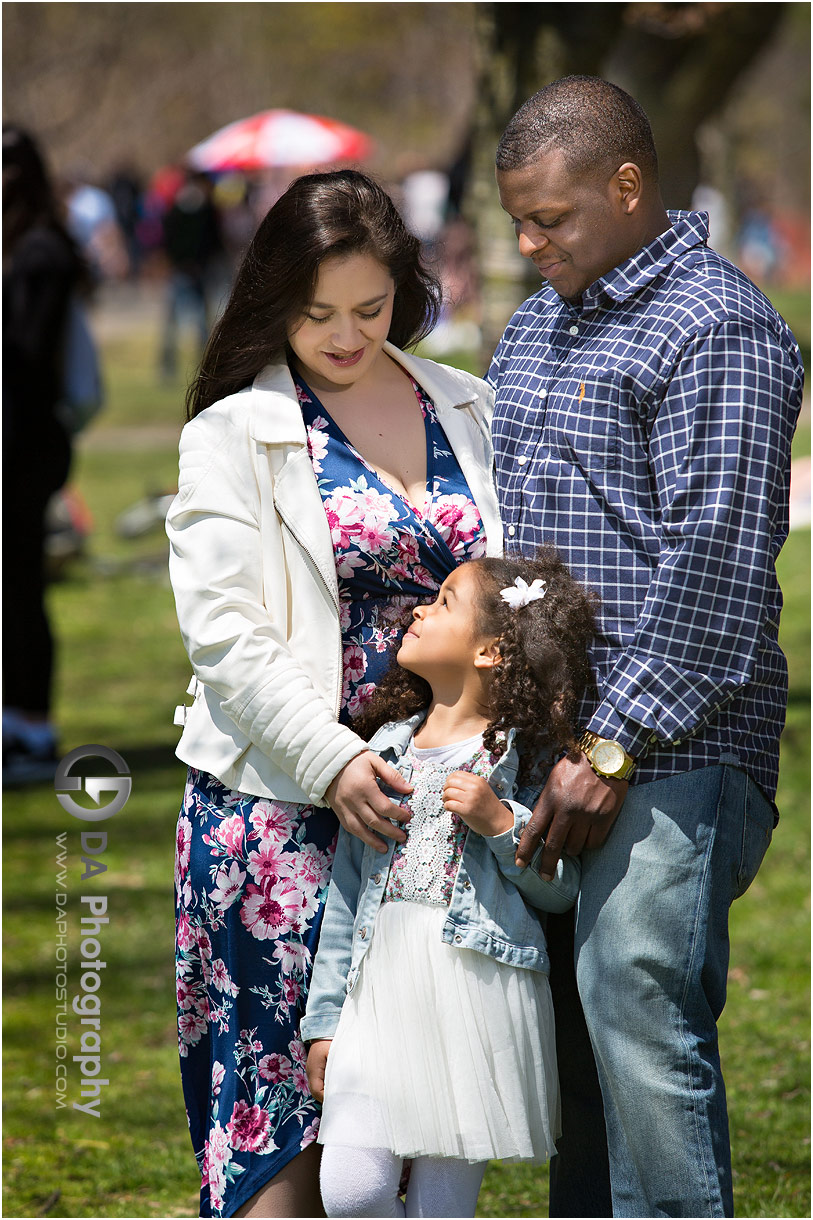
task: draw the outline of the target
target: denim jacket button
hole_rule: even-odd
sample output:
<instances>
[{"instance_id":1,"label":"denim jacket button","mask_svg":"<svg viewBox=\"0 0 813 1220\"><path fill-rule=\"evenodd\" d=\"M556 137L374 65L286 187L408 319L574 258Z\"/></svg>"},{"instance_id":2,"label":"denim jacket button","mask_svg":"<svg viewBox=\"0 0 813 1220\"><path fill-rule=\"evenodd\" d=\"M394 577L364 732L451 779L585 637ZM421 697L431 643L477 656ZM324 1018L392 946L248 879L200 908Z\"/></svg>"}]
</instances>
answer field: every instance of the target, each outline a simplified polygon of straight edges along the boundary
<instances>
[{"instance_id":1,"label":"denim jacket button","mask_svg":"<svg viewBox=\"0 0 813 1220\"><path fill-rule=\"evenodd\" d=\"M462 936L458 934L454 936L454 942L458 944L462 943Z\"/></svg>"},{"instance_id":2,"label":"denim jacket button","mask_svg":"<svg viewBox=\"0 0 813 1220\"><path fill-rule=\"evenodd\" d=\"M362 927L359 932L359 938L363 940L367 938L367 927Z\"/></svg>"},{"instance_id":3,"label":"denim jacket button","mask_svg":"<svg viewBox=\"0 0 813 1220\"><path fill-rule=\"evenodd\" d=\"M472 885L470 881L466 881L463 888L467 891L472 889Z\"/></svg>"},{"instance_id":4,"label":"denim jacket button","mask_svg":"<svg viewBox=\"0 0 813 1220\"><path fill-rule=\"evenodd\" d=\"M379 872L374 875L373 880L376 885L380 884L382 877L381 873Z\"/></svg>"}]
</instances>

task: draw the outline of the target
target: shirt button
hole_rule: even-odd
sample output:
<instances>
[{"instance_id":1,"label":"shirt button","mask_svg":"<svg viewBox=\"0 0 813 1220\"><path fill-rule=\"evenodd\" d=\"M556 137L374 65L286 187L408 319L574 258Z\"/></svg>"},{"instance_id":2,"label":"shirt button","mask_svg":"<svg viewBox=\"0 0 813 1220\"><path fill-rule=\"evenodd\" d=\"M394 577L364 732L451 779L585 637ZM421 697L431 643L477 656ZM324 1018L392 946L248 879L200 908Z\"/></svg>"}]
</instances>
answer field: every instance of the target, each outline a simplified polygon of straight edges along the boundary
<instances>
[{"instance_id":1,"label":"shirt button","mask_svg":"<svg viewBox=\"0 0 813 1220\"><path fill-rule=\"evenodd\" d=\"M579 329L577 325L572 325L569 329L569 335L575 336L579 334Z\"/></svg>"},{"instance_id":2,"label":"shirt button","mask_svg":"<svg viewBox=\"0 0 813 1220\"><path fill-rule=\"evenodd\" d=\"M548 391L545 387L539 391L538 397L543 400L547 397Z\"/></svg>"},{"instance_id":3,"label":"shirt button","mask_svg":"<svg viewBox=\"0 0 813 1220\"><path fill-rule=\"evenodd\" d=\"M517 458L517 465L523 466L528 462L528 458L524 455Z\"/></svg>"},{"instance_id":4,"label":"shirt button","mask_svg":"<svg viewBox=\"0 0 813 1220\"><path fill-rule=\"evenodd\" d=\"M513 537L514 536L516 531L514 526L509 526L507 531L509 535Z\"/></svg>"}]
</instances>

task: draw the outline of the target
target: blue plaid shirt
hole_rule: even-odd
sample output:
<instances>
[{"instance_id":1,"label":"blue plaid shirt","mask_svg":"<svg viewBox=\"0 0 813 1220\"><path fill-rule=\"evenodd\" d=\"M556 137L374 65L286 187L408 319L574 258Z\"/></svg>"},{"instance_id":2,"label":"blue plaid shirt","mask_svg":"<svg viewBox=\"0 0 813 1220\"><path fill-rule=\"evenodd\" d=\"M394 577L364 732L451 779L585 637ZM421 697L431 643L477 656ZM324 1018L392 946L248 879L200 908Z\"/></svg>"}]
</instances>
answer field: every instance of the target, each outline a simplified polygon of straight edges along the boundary
<instances>
[{"instance_id":1,"label":"blue plaid shirt","mask_svg":"<svg viewBox=\"0 0 813 1220\"><path fill-rule=\"evenodd\" d=\"M493 426L497 483L508 546L528 552L544 540L555 543L575 574L601 595L600 631L592 652L597 688L582 704L579 723L601 735L619 740L639 762L633 783L723 762L740 765L774 798L787 693L787 666L777 640L782 597L775 574L775 560L787 536L790 445L801 403L803 375L799 349L788 327L749 279L707 245L707 218L701 213L671 212L672 228L588 288L578 304L563 301L548 284L517 309L496 351L488 377L497 392Z\"/></svg>"}]
</instances>

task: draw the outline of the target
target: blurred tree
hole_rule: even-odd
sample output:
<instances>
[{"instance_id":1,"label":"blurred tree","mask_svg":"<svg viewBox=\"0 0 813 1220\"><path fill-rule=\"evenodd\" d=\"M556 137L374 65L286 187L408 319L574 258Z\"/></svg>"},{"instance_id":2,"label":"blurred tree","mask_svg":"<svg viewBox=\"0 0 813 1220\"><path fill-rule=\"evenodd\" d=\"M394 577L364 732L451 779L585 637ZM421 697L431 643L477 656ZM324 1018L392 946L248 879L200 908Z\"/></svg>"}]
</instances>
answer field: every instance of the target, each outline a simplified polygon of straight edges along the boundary
<instances>
[{"instance_id":1,"label":"blurred tree","mask_svg":"<svg viewBox=\"0 0 813 1220\"><path fill-rule=\"evenodd\" d=\"M782 3L488 3L477 6L479 95L474 121L470 216L477 229L483 279L483 354L491 353L509 315L524 293L523 284L535 290L539 280L526 278L527 263L518 259L512 230L500 208L494 187L493 153L506 122L523 101L550 80L573 73L600 75L618 84L639 99L650 117L659 153L664 199L668 207L688 207L699 180L700 158L696 134L702 123L721 109L734 84L769 40L788 7Z\"/></svg>"}]
</instances>

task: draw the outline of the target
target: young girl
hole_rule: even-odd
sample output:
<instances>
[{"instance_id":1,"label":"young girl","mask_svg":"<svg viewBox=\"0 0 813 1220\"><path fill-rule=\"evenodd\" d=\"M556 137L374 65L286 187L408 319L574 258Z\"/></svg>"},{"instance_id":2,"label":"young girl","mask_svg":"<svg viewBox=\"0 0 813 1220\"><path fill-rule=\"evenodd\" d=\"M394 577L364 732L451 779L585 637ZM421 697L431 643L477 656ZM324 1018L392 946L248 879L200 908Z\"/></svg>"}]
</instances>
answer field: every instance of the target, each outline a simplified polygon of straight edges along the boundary
<instances>
[{"instance_id":1,"label":"young girl","mask_svg":"<svg viewBox=\"0 0 813 1220\"><path fill-rule=\"evenodd\" d=\"M483 559L462 564L444 582L434 603L416 607L392 668L364 715L361 733L378 728L370 744L410 782L408 839L382 853L341 831L302 1032L310 1046L306 1068L313 1095L323 1102L321 1188L328 1216L472 1216L488 1159L543 1161L554 1153L559 1121L559 1099L545 937L537 911L563 911L574 903L579 885L579 861L564 856L552 881L542 882L534 862L522 872L514 863L516 847L535 798L533 766L575 745L570 718L588 675L587 648L593 633L593 599L576 583L552 548L542 548L535 560ZM406 1157L413 1161L404 1205L397 1196Z\"/></svg>"}]
</instances>

